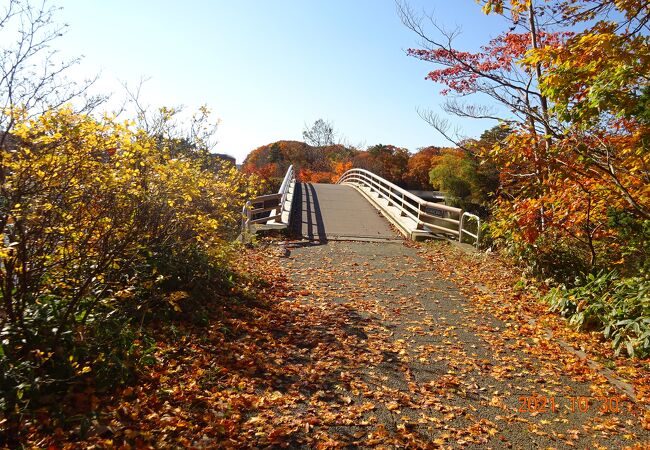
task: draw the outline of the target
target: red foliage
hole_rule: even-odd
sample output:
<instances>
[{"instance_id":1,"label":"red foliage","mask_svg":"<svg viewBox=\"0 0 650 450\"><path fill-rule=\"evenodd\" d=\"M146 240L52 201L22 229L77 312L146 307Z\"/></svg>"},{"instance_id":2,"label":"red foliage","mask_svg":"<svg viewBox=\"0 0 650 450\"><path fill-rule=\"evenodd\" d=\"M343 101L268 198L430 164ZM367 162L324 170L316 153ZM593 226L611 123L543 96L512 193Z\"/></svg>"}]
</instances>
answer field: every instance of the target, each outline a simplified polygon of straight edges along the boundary
<instances>
[{"instance_id":1,"label":"red foliage","mask_svg":"<svg viewBox=\"0 0 650 450\"><path fill-rule=\"evenodd\" d=\"M514 70L517 61L521 59L530 48L531 38L528 33L505 33L491 40L488 45L482 47L482 51L478 53L465 52L453 49L440 48L432 50L420 49L408 49L407 54L422 60L439 64L446 67L431 71L425 78L432 81L444 84L448 87L440 92L445 95L453 91L460 94L468 94L477 92L480 80L493 74L501 78L501 72L509 72ZM574 33L565 32L550 33L540 32L538 36L541 46L558 47Z\"/></svg>"}]
</instances>

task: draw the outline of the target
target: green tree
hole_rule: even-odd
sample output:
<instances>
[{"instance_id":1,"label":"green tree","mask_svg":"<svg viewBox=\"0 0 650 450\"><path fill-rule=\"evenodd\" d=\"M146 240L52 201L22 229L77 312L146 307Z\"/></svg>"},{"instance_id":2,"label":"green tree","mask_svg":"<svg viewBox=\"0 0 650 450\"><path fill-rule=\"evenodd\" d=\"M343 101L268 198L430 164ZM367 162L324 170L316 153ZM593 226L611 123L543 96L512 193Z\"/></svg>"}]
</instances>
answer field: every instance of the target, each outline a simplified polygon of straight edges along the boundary
<instances>
[{"instance_id":1,"label":"green tree","mask_svg":"<svg viewBox=\"0 0 650 450\"><path fill-rule=\"evenodd\" d=\"M429 174L431 184L436 189L444 192L448 203L452 205L465 208L471 202L472 188L472 179L474 176L473 166L470 160L466 158L462 151L456 150L447 150L438 157L434 157L433 166Z\"/></svg>"}]
</instances>

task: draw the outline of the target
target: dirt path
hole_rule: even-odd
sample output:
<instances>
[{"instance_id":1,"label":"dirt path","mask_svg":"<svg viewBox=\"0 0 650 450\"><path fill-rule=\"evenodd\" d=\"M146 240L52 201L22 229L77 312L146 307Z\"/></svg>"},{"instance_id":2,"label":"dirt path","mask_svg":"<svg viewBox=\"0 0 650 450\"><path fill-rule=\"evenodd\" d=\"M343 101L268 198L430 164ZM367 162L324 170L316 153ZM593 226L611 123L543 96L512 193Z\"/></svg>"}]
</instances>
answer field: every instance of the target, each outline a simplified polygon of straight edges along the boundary
<instances>
[{"instance_id":1,"label":"dirt path","mask_svg":"<svg viewBox=\"0 0 650 450\"><path fill-rule=\"evenodd\" d=\"M331 365L328 379L319 379L319 390L307 390L311 382L308 371L299 375L304 383L305 402L295 409L308 423L300 436L294 435L293 446L332 445L370 447L378 445L413 447L524 448L619 448L641 442L650 443L650 433L641 426L636 406L574 355L536 337L528 337L526 326L497 319L484 305L477 305L465 299L453 284L431 270L431 266L415 249L400 243L330 242L326 245L289 244L282 265L294 289L302 294L299 301L313 310L322 311L322 320L315 325L324 342L307 342L298 356L306 366ZM333 351L331 343L345 342L340 351ZM299 380L292 380L294 388L300 384Z\"/></svg>"}]
</instances>

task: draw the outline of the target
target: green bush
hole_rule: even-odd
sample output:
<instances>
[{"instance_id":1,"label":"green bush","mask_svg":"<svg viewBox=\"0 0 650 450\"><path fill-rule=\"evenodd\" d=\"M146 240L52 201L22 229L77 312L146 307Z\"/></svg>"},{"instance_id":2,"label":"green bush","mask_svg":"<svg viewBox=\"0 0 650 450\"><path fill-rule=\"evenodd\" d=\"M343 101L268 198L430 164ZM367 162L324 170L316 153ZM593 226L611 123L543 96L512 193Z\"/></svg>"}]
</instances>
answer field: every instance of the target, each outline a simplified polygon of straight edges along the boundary
<instances>
[{"instance_id":1,"label":"green bush","mask_svg":"<svg viewBox=\"0 0 650 450\"><path fill-rule=\"evenodd\" d=\"M523 268L527 275L543 280L551 280L569 287L573 287L577 274L590 272L587 250L579 245L552 234L541 235L532 243L515 238L512 225L508 230L504 228L503 221L492 220L485 223L486 230L485 237L489 236L494 246L503 249L510 258L519 266Z\"/></svg>"},{"instance_id":2,"label":"green bush","mask_svg":"<svg viewBox=\"0 0 650 450\"><path fill-rule=\"evenodd\" d=\"M650 273L650 220L639 218L629 212L610 209L608 212L608 226L612 227L618 234L618 238L621 243L620 254L620 259L625 265L621 268L630 274L641 272Z\"/></svg>"},{"instance_id":3,"label":"green bush","mask_svg":"<svg viewBox=\"0 0 650 450\"><path fill-rule=\"evenodd\" d=\"M617 355L624 351L630 356L643 358L650 355L650 277L640 277L620 278L617 272L613 271L608 272L602 271L596 274L590 274L576 281L575 287L571 288L562 285L553 289L547 294L546 299L551 305L551 310L558 312L579 329L600 331L606 339L610 339Z\"/></svg>"}]
</instances>

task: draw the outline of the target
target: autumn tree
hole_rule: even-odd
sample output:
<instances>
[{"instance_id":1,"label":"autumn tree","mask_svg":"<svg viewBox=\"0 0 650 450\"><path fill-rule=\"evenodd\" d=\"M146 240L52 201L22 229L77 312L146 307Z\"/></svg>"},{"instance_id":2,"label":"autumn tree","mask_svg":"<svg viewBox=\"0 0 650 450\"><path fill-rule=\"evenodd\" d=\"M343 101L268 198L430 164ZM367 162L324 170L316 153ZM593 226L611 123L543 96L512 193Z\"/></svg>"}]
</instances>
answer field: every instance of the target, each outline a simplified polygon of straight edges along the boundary
<instances>
[{"instance_id":1,"label":"autumn tree","mask_svg":"<svg viewBox=\"0 0 650 450\"><path fill-rule=\"evenodd\" d=\"M552 48L560 46L571 33L546 31L544 24L539 24L539 16L544 13L530 1L528 7L517 9L510 18L510 28L483 46L480 52L469 52L456 48L455 43L459 30L446 30L430 17L418 15L405 3L398 3L398 10L404 24L421 38L422 48L408 50L407 54L438 66L425 77L432 81L446 85L442 92L451 98L443 105L445 112L462 117L481 119L492 119L502 123L519 126L529 134L532 140L530 148L533 153L530 167L525 169L529 173L521 174L535 179L539 189L543 190L543 182L548 166L547 153L555 135L562 134L557 124L549 114L549 104L547 96L539 90L538 83L543 74L541 65L523 66L519 63L529 50L541 47ZM461 144L459 138L451 132L449 122L425 110L421 115L442 134L457 145ZM494 100L492 105L466 103L460 99L473 94L482 94ZM501 106L500 110L493 108L495 104Z\"/></svg>"},{"instance_id":2,"label":"autumn tree","mask_svg":"<svg viewBox=\"0 0 650 450\"><path fill-rule=\"evenodd\" d=\"M257 174L264 179L273 180L281 179L284 175L289 166L293 164L298 171L300 167L308 165L308 145L302 142L296 141L278 141L273 143L261 146L251 151L245 159L242 165L242 170L247 173L253 174ZM274 180L273 187L277 184Z\"/></svg>"},{"instance_id":3,"label":"autumn tree","mask_svg":"<svg viewBox=\"0 0 650 450\"><path fill-rule=\"evenodd\" d=\"M242 168L244 172L258 175L269 182L267 190L272 191L277 190L284 175L289 166L293 165L301 181L320 182L329 182L336 181L338 170L343 167L360 152L356 149L339 144L335 144L322 147L313 147L303 142L293 141L277 141L277 142L262 146L250 152L243 164Z\"/></svg>"},{"instance_id":4,"label":"autumn tree","mask_svg":"<svg viewBox=\"0 0 650 450\"><path fill-rule=\"evenodd\" d=\"M499 1L483 2L485 13L499 14L511 22L508 29L482 47L480 54L455 48L456 31L448 32L428 18L416 15L405 3L398 6L404 23L421 38L422 48L408 50L410 55L436 65L426 78L444 85L443 93L452 96L445 106L447 112L465 117L496 119L511 131L507 138L480 155L498 164L501 188L494 231L508 242L537 251L550 248L580 249L585 251L591 268L597 264L599 251L604 256L611 251L614 235L606 217L613 207L647 219L647 202L641 186L647 184L647 164L642 135L647 134L635 116L643 85L647 84L648 68L647 6L644 2L564 1L515 1L505 4ZM486 106L464 103L459 99L474 94L483 94L492 98L502 112ZM454 140L444 119L425 112L423 116L444 135ZM518 226L514 229L510 226L515 218Z\"/></svg>"},{"instance_id":5,"label":"autumn tree","mask_svg":"<svg viewBox=\"0 0 650 450\"><path fill-rule=\"evenodd\" d=\"M557 141L555 159L561 166L563 184L569 179L577 192L567 208L575 209L571 219L577 226L568 228L576 240L588 248L591 266L597 265L599 256L616 255L615 249L622 243L615 238L618 232L626 236L620 251L629 256L638 255L638 245L627 246L626 241L641 242L646 240L642 234L633 239L628 230L610 226L621 216L628 216L630 224L635 222L638 230L645 230L644 223L650 223L650 197L646 188L650 182L650 153L648 149L649 127L643 119L644 97L650 75L650 39L649 35L650 5L639 1L621 2L584 1L580 2L560 2L558 8L561 13L560 24L580 29L560 47L534 49L521 63L549 68L540 81L541 90L553 103L553 111L563 123L563 134ZM567 201L557 189L557 202ZM578 204L583 206L575 212Z\"/></svg>"},{"instance_id":6,"label":"autumn tree","mask_svg":"<svg viewBox=\"0 0 650 450\"><path fill-rule=\"evenodd\" d=\"M366 151L377 163L375 173L380 176L390 181L399 185L403 185L403 178L406 171L410 154L407 149L398 147L391 145L378 144L368 148Z\"/></svg>"},{"instance_id":7,"label":"autumn tree","mask_svg":"<svg viewBox=\"0 0 650 450\"><path fill-rule=\"evenodd\" d=\"M415 190L427 190L431 189L429 174L432 168L432 161L434 157L439 156L441 152L441 148L432 146L419 149L416 153L410 156L407 165L407 169L404 178L404 182L407 188Z\"/></svg>"},{"instance_id":8,"label":"autumn tree","mask_svg":"<svg viewBox=\"0 0 650 450\"><path fill-rule=\"evenodd\" d=\"M490 119L521 128L530 139L526 144L532 154L523 165L518 165L513 176L531 179L532 183L526 183L527 195L542 196L545 189L544 183L549 167L548 154L553 136L561 133L548 113L548 99L537 87L542 74L542 65L523 66L519 64L529 50L542 46L558 47L570 33L548 32L538 23L539 9L531 2L527 9L522 8L511 15L511 27L482 47L480 52L469 52L456 48L455 39L458 35L458 30L446 31L431 18L416 14L406 3L398 3L398 10L404 24L420 37L422 48L407 50L409 55L436 65L435 69L429 72L427 79L445 85L442 94L454 96L444 104L445 111L456 116L480 119ZM448 120L426 111L421 113L422 117L442 134L458 146L461 140L451 132ZM495 110L491 105L469 104L459 99L473 94L482 94L493 99L503 110ZM544 210L541 206L538 215L540 228L544 227ZM433 32L428 32L427 23Z\"/></svg>"}]
</instances>

